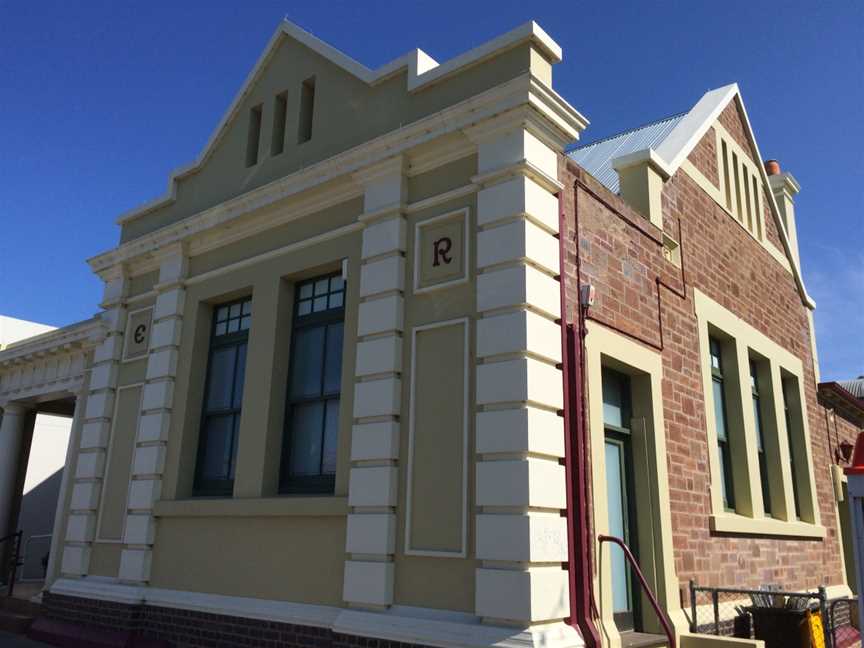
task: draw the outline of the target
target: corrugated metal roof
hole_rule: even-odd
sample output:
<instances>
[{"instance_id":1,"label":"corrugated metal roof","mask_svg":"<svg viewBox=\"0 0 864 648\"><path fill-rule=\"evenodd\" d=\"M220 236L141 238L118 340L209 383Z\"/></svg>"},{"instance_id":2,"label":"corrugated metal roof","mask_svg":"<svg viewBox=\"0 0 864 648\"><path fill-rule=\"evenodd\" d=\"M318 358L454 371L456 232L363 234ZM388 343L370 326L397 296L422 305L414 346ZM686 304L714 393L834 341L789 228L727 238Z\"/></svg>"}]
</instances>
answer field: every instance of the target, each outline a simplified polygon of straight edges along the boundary
<instances>
[{"instance_id":1,"label":"corrugated metal roof","mask_svg":"<svg viewBox=\"0 0 864 648\"><path fill-rule=\"evenodd\" d=\"M854 380L844 381L838 381L839 385L858 399L864 400L864 377L860 377Z\"/></svg>"},{"instance_id":2,"label":"corrugated metal roof","mask_svg":"<svg viewBox=\"0 0 864 648\"><path fill-rule=\"evenodd\" d=\"M579 147L569 152L568 156L614 193L619 194L619 180L617 172L612 168L612 159L648 148L656 148L675 127L687 113L681 113L599 141Z\"/></svg>"}]
</instances>

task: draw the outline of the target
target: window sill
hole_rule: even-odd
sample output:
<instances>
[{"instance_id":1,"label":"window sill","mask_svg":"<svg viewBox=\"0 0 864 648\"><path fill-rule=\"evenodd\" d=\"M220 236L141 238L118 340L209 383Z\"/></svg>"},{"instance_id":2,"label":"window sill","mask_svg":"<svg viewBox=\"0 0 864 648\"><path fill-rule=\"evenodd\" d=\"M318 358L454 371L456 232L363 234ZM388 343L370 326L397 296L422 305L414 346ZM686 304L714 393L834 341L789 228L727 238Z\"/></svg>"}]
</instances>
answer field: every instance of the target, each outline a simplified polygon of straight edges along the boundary
<instances>
[{"instance_id":1,"label":"window sill","mask_svg":"<svg viewBox=\"0 0 864 648\"><path fill-rule=\"evenodd\" d=\"M283 517L288 516L311 517L334 517L347 516L349 510L347 497L333 496L287 496L275 498L232 498L208 499L198 498L172 501L164 500L156 502L154 509L154 517Z\"/></svg>"},{"instance_id":2,"label":"window sill","mask_svg":"<svg viewBox=\"0 0 864 648\"><path fill-rule=\"evenodd\" d=\"M826 532L824 526L798 521L787 521L771 518L751 518L740 515L730 513L710 516L710 530L717 532L744 535L758 535L815 538L825 538Z\"/></svg>"}]
</instances>

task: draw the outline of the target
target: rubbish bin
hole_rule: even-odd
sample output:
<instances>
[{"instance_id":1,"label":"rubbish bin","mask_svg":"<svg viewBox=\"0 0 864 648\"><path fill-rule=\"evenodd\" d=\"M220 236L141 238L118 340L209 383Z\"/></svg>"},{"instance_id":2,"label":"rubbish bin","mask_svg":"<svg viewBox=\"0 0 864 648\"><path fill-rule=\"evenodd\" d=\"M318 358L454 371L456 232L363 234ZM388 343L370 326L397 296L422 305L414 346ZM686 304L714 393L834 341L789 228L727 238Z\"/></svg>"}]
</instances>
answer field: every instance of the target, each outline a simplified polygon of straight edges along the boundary
<instances>
[{"instance_id":1,"label":"rubbish bin","mask_svg":"<svg viewBox=\"0 0 864 648\"><path fill-rule=\"evenodd\" d=\"M806 610L793 610L782 608L760 607L752 606L747 609L753 617L754 634L756 639L764 640L766 648L810 648L809 635L806 624Z\"/></svg>"}]
</instances>

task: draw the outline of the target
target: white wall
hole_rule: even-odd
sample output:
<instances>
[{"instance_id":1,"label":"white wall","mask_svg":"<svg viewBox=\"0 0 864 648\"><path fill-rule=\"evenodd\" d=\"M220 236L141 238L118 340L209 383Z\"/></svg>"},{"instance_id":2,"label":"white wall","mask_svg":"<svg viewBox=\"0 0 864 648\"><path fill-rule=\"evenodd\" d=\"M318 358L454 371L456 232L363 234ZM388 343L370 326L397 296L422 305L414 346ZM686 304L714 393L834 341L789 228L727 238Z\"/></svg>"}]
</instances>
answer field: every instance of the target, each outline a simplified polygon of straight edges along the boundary
<instances>
[{"instance_id":1,"label":"white wall","mask_svg":"<svg viewBox=\"0 0 864 648\"><path fill-rule=\"evenodd\" d=\"M72 421L70 417L57 416L44 414L37 414L23 491L25 495L53 474L64 465Z\"/></svg>"},{"instance_id":2,"label":"white wall","mask_svg":"<svg viewBox=\"0 0 864 648\"><path fill-rule=\"evenodd\" d=\"M56 327L0 315L0 349L1 349L12 343L50 331L55 330Z\"/></svg>"}]
</instances>

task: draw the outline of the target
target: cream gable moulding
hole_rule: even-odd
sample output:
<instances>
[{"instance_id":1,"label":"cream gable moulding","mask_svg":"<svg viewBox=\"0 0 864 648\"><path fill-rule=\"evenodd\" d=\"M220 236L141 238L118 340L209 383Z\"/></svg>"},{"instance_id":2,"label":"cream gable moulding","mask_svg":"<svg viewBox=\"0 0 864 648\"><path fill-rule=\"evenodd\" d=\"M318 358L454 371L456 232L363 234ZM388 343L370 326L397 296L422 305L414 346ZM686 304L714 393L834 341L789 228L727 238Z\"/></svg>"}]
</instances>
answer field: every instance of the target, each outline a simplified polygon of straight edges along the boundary
<instances>
[{"instance_id":1,"label":"cream gable moulding","mask_svg":"<svg viewBox=\"0 0 864 648\"><path fill-rule=\"evenodd\" d=\"M661 175L665 181L674 174L731 101L736 101L744 119L746 135L756 154L756 164L763 186L771 188L763 161L737 82L706 92L656 148L648 148L613 159L613 167L618 171L648 161ZM815 303L806 290L800 268L794 257L787 233L783 224L773 192L769 190L766 194L775 225L803 303L811 310L815 309Z\"/></svg>"},{"instance_id":2,"label":"cream gable moulding","mask_svg":"<svg viewBox=\"0 0 864 648\"><path fill-rule=\"evenodd\" d=\"M494 39L440 65L422 50L415 49L374 71L286 19L279 26L197 159L191 163L172 172L169 179L167 192L162 196L122 215L117 220L117 224L122 224L173 202L176 197L177 181L197 171L207 160L219 142L240 106L284 38L291 37L343 69L370 85L375 85L407 68L407 91L413 92L445 78L458 71L481 62L490 57L529 41L535 43L553 63L562 61L562 48L534 22L530 21Z\"/></svg>"},{"instance_id":3,"label":"cream gable moulding","mask_svg":"<svg viewBox=\"0 0 864 648\"><path fill-rule=\"evenodd\" d=\"M158 263L153 257L154 250L165 245L192 238L217 227L234 227L233 223L242 216L328 182L342 180L342 188L338 193L344 200L361 194L362 189L352 174L406 152L411 163L410 149L434 142L437 138L461 131L470 131L481 122L495 118L490 128L499 129L513 123L525 123L543 140L562 142L576 140L587 125L588 120L556 93L527 73L396 130L388 133L215 206L122 244L88 260L92 270L103 276L118 264L135 262L137 273L155 269ZM304 213L311 213L327 206L334 194L328 193L324 199L309 198ZM453 152L454 143L446 140L442 143L446 161ZM426 167L430 166L430 151L424 147L421 159ZM298 212L293 208L285 217L296 217ZM221 235L213 246L221 245ZM202 252L193 246L190 252Z\"/></svg>"}]
</instances>

